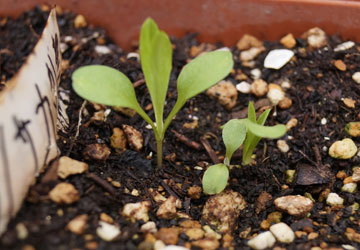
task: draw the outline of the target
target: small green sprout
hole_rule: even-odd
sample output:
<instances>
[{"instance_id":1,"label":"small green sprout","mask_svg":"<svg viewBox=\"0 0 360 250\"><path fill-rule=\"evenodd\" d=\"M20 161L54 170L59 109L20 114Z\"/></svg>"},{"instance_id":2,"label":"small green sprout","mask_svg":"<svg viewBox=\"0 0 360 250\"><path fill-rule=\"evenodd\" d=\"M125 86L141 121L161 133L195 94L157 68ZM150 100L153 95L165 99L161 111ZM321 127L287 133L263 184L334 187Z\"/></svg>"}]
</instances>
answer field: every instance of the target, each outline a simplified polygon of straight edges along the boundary
<instances>
[{"instance_id":1,"label":"small green sprout","mask_svg":"<svg viewBox=\"0 0 360 250\"><path fill-rule=\"evenodd\" d=\"M231 52L227 51L215 51L207 53L196 58L186 65L182 69L177 80L177 89L178 95L176 103L164 123L163 119L164 105L172 67L172 47L169 38L165 32L160 30L155 22L151 18L147 18L142 26L140 36L140 56L142 68L153 105L155 117L155 122L149 117L141 107L136 98L135 91L131 82L124 74L108 66L96 65L85 66L78 69L72 74L73 88L78 95L85 99L98 103L111 106L119 106L133 109L148 123L150 124L154 132L157 145L157 163L160 168L162 165L162 147L165 131L176 114L180 110L187 100L202 92L227 76L233 67L233 61Z\"/></svg>"},{"instance_id":2,"label":"small green sprout","mask_svg":"<svg viewBox=\"0 0 360 250\"><path fill-rule=\"evenodd\" d=\"M261 139L262 138L266 138L275 139L283 136L286 132L286 127L281 124L273 126L263 126L268 116L270 111L269 109L263 112L257 120L254 106L251 101L248 106L248 118L242 119L234 119L227 122L223 127L222 135L226 150L224 162L211 166L205 171L202 182L204 192L207 194L214 194L219 193L224 190L228 182L230 161L234 152L244 143L243 152L243 165L247 165L251 162L251 158L256 146Z\"/></svg>"}]
</instances>

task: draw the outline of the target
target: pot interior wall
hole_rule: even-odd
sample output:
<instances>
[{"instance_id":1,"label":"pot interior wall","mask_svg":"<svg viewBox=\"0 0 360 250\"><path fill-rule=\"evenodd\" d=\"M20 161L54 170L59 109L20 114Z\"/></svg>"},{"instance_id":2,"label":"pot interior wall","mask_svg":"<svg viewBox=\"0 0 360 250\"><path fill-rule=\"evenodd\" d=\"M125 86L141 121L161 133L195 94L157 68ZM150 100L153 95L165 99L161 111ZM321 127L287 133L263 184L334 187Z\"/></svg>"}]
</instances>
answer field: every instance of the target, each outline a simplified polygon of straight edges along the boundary
<instances>
[{"instance_id":1,"label":"pot interior wall","mask_svg":"<svg viewBox=\"0 0 360 250\"><path fill-rule=\"evenodd\" d=\"M317 1L305 0L198 0L173 0L169 1L159 0L138 0L134 1L122 0L89 0L85 1L71 0L49 0L45 1L33 0L22 1L18 0L0 0L0 16L9 15L15 16L37 4L47 3L52 5L57 4L63 8L85 15L91 23L105 27L118 45L129 50L131 46L136 41L140 26L144 19L150 15L156 20L160 27L172 35L181 36L188 32L200 32L199 40L209 42L215 42L220 41L229 46L234 45L244 33L249 33L261 39L274 40L290 32L298 36L308 29L317 26L323 29L329 34L339 34L345 39L360 41L360 32L357 32L360 26L360 1L334 0L321 0Z\"/></svg>"}]
</instances>

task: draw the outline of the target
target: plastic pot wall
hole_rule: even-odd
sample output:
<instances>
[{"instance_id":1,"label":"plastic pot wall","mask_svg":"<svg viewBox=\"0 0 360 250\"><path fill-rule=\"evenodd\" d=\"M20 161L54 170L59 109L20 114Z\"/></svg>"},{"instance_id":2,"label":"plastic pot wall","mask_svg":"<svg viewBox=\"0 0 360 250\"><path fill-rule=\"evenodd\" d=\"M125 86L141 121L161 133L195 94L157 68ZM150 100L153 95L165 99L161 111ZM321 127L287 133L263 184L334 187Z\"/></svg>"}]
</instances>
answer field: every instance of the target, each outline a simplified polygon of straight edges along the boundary
<instances>
[{"instance_id":1,"label":"plastic pot wall","mask_svg":"<svg viewBox=\"0 0 360 250\"><path fill-rule=\"evenodd\" d=\"M76 0L28 0L24 1L18 0L0 0L0 16L8 15L15 16L37 4L47 3L52 5L57 4L63 8L85 15L90 22L96 25L105 27L111 36L122 48L129 49L136 40L140 26L146 17L150 16L156 20L160 27L172 35L180 36L186 33L195 31L200 33L199 40L209 42L216 42L220 41L229 46L234 45L244 33L248 33L254 35L260 39L275 40L290 32L298 36L308 29L317 26L323 29L329 34L339 34L345 39L360 41L360 14L360 1L330 0L301 0L190 0L138 0L134 1L128 0L88 0L84 1Z\"/></svg>"}]
</instances>

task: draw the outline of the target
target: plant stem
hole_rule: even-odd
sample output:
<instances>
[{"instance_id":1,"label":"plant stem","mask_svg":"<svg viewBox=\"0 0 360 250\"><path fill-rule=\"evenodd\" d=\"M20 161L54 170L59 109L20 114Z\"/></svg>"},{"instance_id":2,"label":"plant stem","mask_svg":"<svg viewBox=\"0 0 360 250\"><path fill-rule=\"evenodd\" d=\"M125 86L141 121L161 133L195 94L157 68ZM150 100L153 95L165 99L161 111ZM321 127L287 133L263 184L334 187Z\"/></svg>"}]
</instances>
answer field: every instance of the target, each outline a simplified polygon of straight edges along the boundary
<instances>
[{"instance_id":1,"label":"plant stem","mask_svg":"<svg viewBox=\"0 0 360 250\"><path fill-rule=\"evenodd\" d=\"M156 138L157 148L157 167L160 168L162 167L162 151L163 147L162 142L163 144L163 139L161 138Z\"/></svg>"}]
</instances>

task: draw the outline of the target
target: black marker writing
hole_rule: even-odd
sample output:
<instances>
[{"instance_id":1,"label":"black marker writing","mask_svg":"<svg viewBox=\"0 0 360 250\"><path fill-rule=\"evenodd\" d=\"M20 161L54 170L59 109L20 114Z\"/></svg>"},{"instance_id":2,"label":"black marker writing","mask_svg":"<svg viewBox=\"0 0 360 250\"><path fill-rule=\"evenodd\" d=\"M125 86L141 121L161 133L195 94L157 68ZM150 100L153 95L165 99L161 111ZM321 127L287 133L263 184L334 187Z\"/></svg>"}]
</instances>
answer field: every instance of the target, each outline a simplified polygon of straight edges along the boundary
<instances>
[{"instance_id":1,"label":"black marker writing","mask_svg":"<svg viewBox=\"0 0 360 250\"><path fill-rule=\"evenodd\" d=\"M50 151L51 141L51 135L50 131L49 122L46 109L47 106L48 111L50 114L50 115L52 130L54 136L54 138L56 133L54 123L52 112L50 105L49 100L47 96L42 96L38 85L36 83L35 86L40 102L37 106L36 109L36 114L38 114L39 110L42 109L42 112L44 117L47 135L47 138L48 144L46 148L46 153L44 159L44 163L40 166L42 166L46 165Z\"/></svg>"},{"instance_id":2,"label":"black marker writing","mask_svg":"<svg viewBox=\"0 0 360 250\"><path fill-rule=\"evenodd\" d=\"M35 172L39 171L38 170L38 160L36 151L31 135L28 130L27 127L30 123L30 120L23 121L19 120L18 120L14 115L13 120L17 128L17 132L15 136L15 140L20 139L25 143L29 143L32 151L34 160L35 168Z\"/></svg>"},{"instance_id":3,"label":"black marker writing","mask_svg":"<svg viewBox=\"0 0 360 250\"><path fill-rule=\"evenodd\" d=\"M55 52L55 60L58 70L60 65L60 61L59 44L59 39L57 34L55 34L55 39L53 36L52 39L52 46Z\"/></svg>"},{"instance_id":4,"label":"black marker writing","mask_svg":"<svg viewBox=\"0 0 360 250\"><path fill-rule=\"evenodd\" d=\"M56 85L54 84L56 84L54 75L53 70L52 72L47 62L46 65L45 63L47 69L48 77L50 81L51 90L52 89L54 89ZM49 58L51 65L52 63L50 59L50 56ZM53 64L52 67L53 69Z\"/></svg>"}]
</instances>

